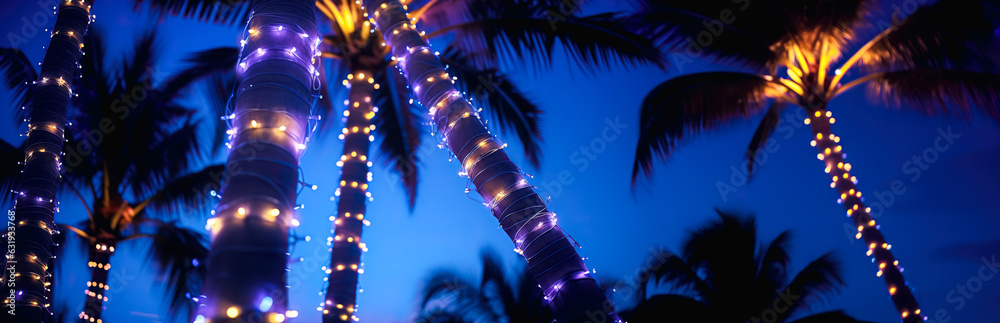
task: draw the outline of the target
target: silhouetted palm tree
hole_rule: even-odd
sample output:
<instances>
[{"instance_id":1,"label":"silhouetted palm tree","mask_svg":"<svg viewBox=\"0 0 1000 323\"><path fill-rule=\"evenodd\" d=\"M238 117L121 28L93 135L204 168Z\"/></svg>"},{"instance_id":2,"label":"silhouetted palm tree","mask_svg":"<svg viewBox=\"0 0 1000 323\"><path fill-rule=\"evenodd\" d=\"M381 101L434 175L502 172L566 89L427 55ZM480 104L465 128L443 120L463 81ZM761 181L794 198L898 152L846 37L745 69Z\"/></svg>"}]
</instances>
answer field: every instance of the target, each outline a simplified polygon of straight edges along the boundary
<instances>
[{"instance_id":1,"label":"silhouetted palm tree","mask_svg":"<svg viewBox=\"0 0 1000 323\"><path fill-rule=\"evenodd\" d=\"M502 262L498 254L490 249L485 249L480 253L483 269L479 283L452 270L438 269L429 277L423 291L417 321L422 323L465 322L553 322L552 312L547 306L540 289L529 271L523 265L519 266L519 276L512 280L505 275Z\"/></svg>"},{"instance_id":2,"label":"silhouetted palm tree","mask_svg":"<svg viewBox=\"0 0 1000 323\"><path fill-rule=\"evenodd\" d=\"M752 168L754 155L766 142L777 126L780 113L788 104L797 105L805 110L815 146L843 206L854 221L878 267L900 316L907 322L921 321L923 316L883 236L862 201L839 138L831 132L830 126L835 120L827 107L831 100L855 86L867 83L873 96L884 98L886 102L932 115L953 113L968 116L977 110L995 119L1000 117L1000 75L988 49L997 44L995 33L1000 24L1000 2L993 0L966 0L944 1L922 6L903 20L896 20L901 12L894 13L894 24L880 23L881 32L856 49L866 19L876 4L873 0L836 1L812 0L793 4L782 1L733 2L647 1L636 19L639 29L674 52L670 56L677 64L701 55L720 62L738 62L750 72L706 72L680 76L662 83L649 93L642 104L640 121L641 125L633 171L633 182L641 170L650 173L654 157L668 158L675 147L687 136L714 129L733 120L765 114L745 153ZM864 75L842 85L840 81L859 61L866 69ZM959 24L946 24L941 21L963 21Z\"/></svg>"},{"instance_id":3,"label":"silhouetted palm tree","mask_svg":"<svg viewBox=\"0 0 1000 323\"><path fill-rule=\"evenodd\" d=\"M51 319L51 299L47 299L50 294L48 290L53 240L52 235L57 233L54 216L58 203L56 199L60 168L60 160L65 130L67 105L74 90L71 81L76 75L76 67L82 51L83 38L92 19L90 10L94 0L57 1L56 21L52 29L48 49L41 64L41 72L36 74L31 64L28 70L13 65L27 62L23 57L16 57L16 50L4 49L0 54L0 68L5 69L6 85L13 88L23 111L19 117L30 117L25 148L22 158L24 175L17 190L15 206L14 232L17 237L12 261L18 263L13 273L18 292L14 302L18 309L11 322L37 322ZM25 39L10 38L14 47ZM20 37L12 33L8 37ZM30 74L21 74L29 70Z\"/></svg>"},{"instance_id":4,"label":"silhouetted palm tree","mask_svg":"<svg viewBox=\"0 0 1000 323\"><path fill-rule=\"evenodd\" d=\"M812 261L792 277L789 255L790 231L784 231L771 241L758 245L756 225L753 217L742 219L727 213L716 211L721 218L693 232L682 244L681 254L662 251L651 255L647 265L640 269L632 296L639 302L634 308L620 312L622 317L630 322L798 322L860 322L839 311L833 311L804 315L810 308L833 294L842 283L837 262L827 253ZM661 284L670 288L672 292L647 298L647 288L651 281L654 287Z\"/></svg>"},{"instance_id":5,"label":"silhouetted palm tree","mask_svg":"<svg viewBox=\"0 0 1000 323\"><path fill-rule=\"evenodd\" d=\"M111 256L120 243L141 238L151 238L148 258L165 278L170 313L175 316L186 309L189 315L193 309L185 294L197 291L203 271L199 264L207 255L203 234L177 225L176 220L203 208L208 200L207 192L218 187L223 165L213 165L197 170L193 166L204 162L195 115L197 111L180 103L186 87L199 78L220 71L219 64L226 64L200 53L188 61L194 64L191 68L171 76L165 74L157 64L160 51L154 31L135 41L135 53L125 57L120 68L109 67L111 59L106 57L101 34L92 32L85 37L85 55L80 67L82 76L76 81L76 95L72 98L65 155L61 160L65 166L65 177L60 186L77 197L89 216L79 227L61 224L60 228L69 229L85 240L89 255L88 267L93 268L92 278L88 282L86 306L80 318L85 321L100 319L108 283ZM8 66L8 70L22 71L18 76L28 80L34 79L34 70L28 66ZM21 52L11 52L17 57L24 57Z\"/></svg>"},{"instance_id":6,"label":"silhouetted palm tree","mask_svg":"<svg viewBox=\"0 0 1000 323\"><path fill-rule=\"evenodd\" d=\"M522 144L527 160L537 167L541 156L539 108L526 98L496 66L509 54L538 65L550 63L556 42L561 43L573 59L587 70L612 66L616 63L658 62L659 54L651 42L625 29L616 13L579 16L580 6L567 6L558 1L522 1L504 2L469 0L432 0L421 3L409 16L414 22L420 20L435 31L427 37L452 35L456 38L444 52L442 62L449 65L455 84L481 103L499 123L501 130L514 132ZM335 224L324 322L345 321L353 317L361 254L366 248L360 238L365 224L367 192L371 164L370 143L377 137L382 140L378 147L382 159L398 172L411 208L415 203L419 157L416 152L422 141L421 126L427 122L412 97L406 81L391 68L399 62L367 17L359 2L351 0L320 0L315 5L330 22L332 33L324 38L323 57L334 58L334 74L331 79L343 79L342 85L350 87L341 137L344 142L342 158L338 165L342 167ZM245 1L227 1L151 0L152 7L172 13L224 23L235 23L246 13ZM409 5L418 5L411 1L404 1ZM194 8L222 10L191 10Z\"/></svg>"}]
</instances>

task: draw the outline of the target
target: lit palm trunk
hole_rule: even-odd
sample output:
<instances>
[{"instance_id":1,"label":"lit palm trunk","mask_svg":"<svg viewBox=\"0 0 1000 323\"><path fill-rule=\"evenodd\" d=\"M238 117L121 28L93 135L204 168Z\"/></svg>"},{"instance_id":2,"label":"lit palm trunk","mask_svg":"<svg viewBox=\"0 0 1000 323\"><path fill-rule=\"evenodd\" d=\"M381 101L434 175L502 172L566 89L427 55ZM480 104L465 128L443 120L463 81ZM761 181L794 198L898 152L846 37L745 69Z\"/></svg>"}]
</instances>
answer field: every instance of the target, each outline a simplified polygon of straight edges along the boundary
<instances>
[{"instance_id":1,"label":"lit palm trunk","mask_svg":"<svg viewBox=\"0 0 1000 323\"><path fill-rule=\"evenodd\" d=\"M899 264L890 251L891 246L886 242L878 226L861 200L862 194L856 187L856 177L850 175L851 165L844 162L844 154L843 149L839 144L839 137L833 135L830 128L832 114L824 109L819 109L809 116L808 122L812 131L812 138L819 153L817 157L824 161L827 173L831 175L832 185L838 192L838 202L844 206L848 214L854 221L858 229L857 238L863 238L868 249L867 255L875 258L875 262L878 267L877 275L884 279L893 302L904 322L922 322L922 313L915 298L903 277Z\"/></svg>"},{"instance_id":2,"label":"lit palm trunk","mask_svg":"<svg viewBox=\"0 0 1000 323\"><path fill-rule=\"evenodd\" d=\"M373 72L366 70L353 70L349 77L350 90L348 100L346 123L342 133L344 141L344 152L338 164L342 167L338 190L339 194L332 246L331 262L327 270L330 272L323 318L323 322L341 322L353 320L356 301L356 293L361 255L366 246L360 240L365 221L369 166L371 162L368 158L371 140L372 122L375 113L373 109L374 77Z\"/></svg>"},{"instance_id":3,"label":"lit palm trunk","mask_svg":"<svg viewBox=\"0 0 1000 323\"><path fill-rule=\"evenodd\" d=\"M90 245L88 261L88 268L92 268L92 277L87 283L87 288L85 306L83 311L79 316L82 322L91 322L91 319L96 322L102 318L103 302L107 301L106 292L109 288L107 284L108 282L108 274L111 267L110 263L110 259L115 249L115 240L99 240L99 241Z\"/></svg>"},{"instance_id":4,"label":"lit palm trunk","mask_svg":"<svg viewBox=\"0 0 1000 323\"><path fill-rule=\"evenodd\" d=\"M31 111L22 181L15 201L15 249L14 260L14 282L4 286L16 286L15 311L13 322L37 322L49 319L51 299L47 299L50 282L48 269L53 245L52 235L56 233L54 214L57 207L56 196L61 166L60 158L63 147L67 108L72 93L71 84L76 76L78 63L85 34L91 21L90 10L93 0L60 2L48 49L41 65L41 70L30 100Z\"/></svg>"},{"instance_id":5,"label":"lit palm trunk","mask_svg":"<svg viewBox=\"0 0 1000 323\"><path fill-rule=\"evenodd\" d=\"M221 322L247 320L262 312L267 320L285 314L287 301L286 274L289 228L295 222L292 217L298 181L298 160L305 146L308 129L308 118L315 99L314 90L317 79L316 60L317 32L314 22L313 2L306 0L284 1L266 0L255 4L253 15L247 27L247 36L237 71L239 79L235 109L231 119L231 150L227 162L226 181L216 215L209 223L213 236L205 289L209 304L201 309L202 316L213 322Z\"/></svg>"},{"instance_id":6,"label":"lit palm trunk","mask_svg":"<svg viewBox=\"0 0 1000 323\"><path fill-rule=\"evenodd\" d=\"M557 319L561 322L595 321L599 322L618 321L615 311L577 253L566 235L556 223L554 213L548 211L543 200L526 181L518 167L509 158L503 149L504 145L490 134L481 120L478 113L456 88L434 52L415 28L410 24L405 12L398 0L365 1L371 17L382 32L407 80L420 102L430 110L437 131L443 135L445 143L458 159L487 205L527 262L530 271L542 288L545 299L549 301Z\"/></svg>"}]
</instances>

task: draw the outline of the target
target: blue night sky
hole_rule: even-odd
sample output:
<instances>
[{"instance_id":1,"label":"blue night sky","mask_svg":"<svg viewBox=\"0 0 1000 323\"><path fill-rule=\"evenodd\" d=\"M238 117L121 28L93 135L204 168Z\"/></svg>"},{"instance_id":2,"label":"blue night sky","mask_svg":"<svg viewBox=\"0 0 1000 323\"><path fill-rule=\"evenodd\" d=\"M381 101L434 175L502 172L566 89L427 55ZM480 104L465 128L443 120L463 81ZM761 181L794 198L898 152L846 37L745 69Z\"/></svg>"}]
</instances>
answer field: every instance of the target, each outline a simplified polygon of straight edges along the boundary
<instances>
[{"instance_id":1,"label":"blue night sky","mask_svg":"<svg viewBox=\"0 0 1000 323\"><path fill-rule=\"evenodd\" d=\"M794 272L830 249L842 263L845 289L814 311L841 309L858 318L880 322L899 321L884 285L861 245L843 227L849 223L809 142L809 132L789 108L775 136L777 149L765 157L752 183L731 182L733 168L740 168L744 151L761 115L699 136L680 148L669 162L657 162L654 175L631 188L630 175L638 132L638 107L648 91L671 76L726 67L698 61L664 71L652 66L616 67L587 75L558 55L550 70L532 71L510 63L505 69L520 88L528 93L543 110L544 157L541 169L525 169L534 176L533 184L553 195L549 207L559 215L559 223L583 247L579 251L601 278L629 279L651 251L661 246L677 250L687 233L715 217L713 208L758 214L759 238L769 240L785 229L793 231L791 259ZM981 257L994 258L1000 251L1000 202L996 183L1000 178L1000 123L981 117L974 121L924 116L912 111L885 108L858 88L835 100L830 107L838 122L834 125L869 203L877 201L878 192L889 192L894 180L906 187L878 219L926 315L944 311L953 322L995 321L995 306L1000 303L1000 278L983 281L982 289L962 303L948 297L958 284L965 284L981 270ZM487 246L500 251L509 270L522 261L487 209L464 194L468 179L456 175L460 168L428 135L422 154L421 177L416 207L410 213L397 178L377 162L370 190L374 197L366 214L373 224L363 232L370 251L365 254L358 316L368 322L402 322L412 320L423 279L435 268L451 267L478 279L480 249ZM304 190L298 200L307 206L297 214L303 224L296 233L313 239L296 244L292 257L305 260L290 267L290 308L301 311L300 322L318 322L324 273L319 268L330 260L326 242L336 204L330 200L340 170L332 163L341 153L340 141L330 134L312 143L301 161L306 181L319 186L318 191ZM194 51L238 44L239 27L222 27L176 18L159 19L145 11L136 14L125 0L100 0L94 7L97 28L113 32L108 55L121 58L136 33L144 32L151 23L161 30L164 71L175 71L182 66L181 58ZM105 322L181 322L166 316L156 278L144 261L145 244L122 245L114 257ZM85 284L90 274L82 257L72 256L62 260L56 305L67 306L74 317L83 306ZM37 12L44 12L52 26L51 10L43 10L33 1L2 3L2 47L12 47L7 33L21 34L23 24ZM937 137L949 130L958 136L924 171L906 163L933 147ZM78 201L67 193L56 221L74 224L86 216ZM33 62L40 62L47 40L42 30L19 46ZM622 2L597 1L587 11L629 10ZM5 141L21 140L9 123L1 133ZM514 142L508 151L519 165L527 165ZM197 214L188 224L201 229L208 214ZM734 186L735 191L724 194L716 187L720 181ZM616 120L622 125L621 134L605 128ZM9 91L2 91L0 102L11 102ZM593 159L585 159L581 149L591 150Z\"/></svg>"}]
</instances>

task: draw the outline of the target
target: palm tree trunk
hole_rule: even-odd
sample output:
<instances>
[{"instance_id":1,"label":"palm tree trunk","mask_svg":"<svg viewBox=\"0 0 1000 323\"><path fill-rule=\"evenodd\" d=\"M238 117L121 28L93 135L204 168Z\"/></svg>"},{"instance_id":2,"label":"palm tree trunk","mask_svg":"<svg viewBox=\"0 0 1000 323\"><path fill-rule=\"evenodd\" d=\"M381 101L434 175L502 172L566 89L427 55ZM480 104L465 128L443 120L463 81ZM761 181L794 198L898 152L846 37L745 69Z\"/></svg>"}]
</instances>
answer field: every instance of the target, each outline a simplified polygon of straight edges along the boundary
<instances>
[{"instance_id":1,"label":"palm tree trunk","mask_svg":"<svg viewBox=\"0 0 1000 323\"><path fill-rule=\"evenodd\" d=\"M115 249L116 242L112 240L100 240L91 245L89 256L88 267L92 269L92 276L91 280L87 282L87 293L84 310L79 316L80 322L84 323L101 321L101 316L103 309L103 302L107 301L106 291L110 289L108 285L108 274L111 267L110 263L110 259Z\"/></svg>"},{"instance_id":2,"label":"palm tree trunk","mask_svg":"<svg viewBox=\"0 0 1000 323\"><path fill-rule=\"evenodd\" d=\"M814 145L820 153L817 157L824 161L827 173L831 175L832 182L830 186L837 190L839 197L838 202L843 205L858 228L857 239L863 238L868 249L867 255L873 257L879 269L876 275L882 277L885 281L893 302L904 322L923 322L923 314L920 310L917 302L903 277L901 267L890 251L891 246L887 244L876 223L871 217L869 209L865 207L860 190L856 186L856 177L850 175L851 165L844 162L845 153L839 144L839 137L832 134L830 127L832 114L821 108L810 115L808 120L812 131Z\"/></svg>"},{"instance_id":3,"label":"palm tree trunk","mask_svg":"<svg viewBox=\"0 0 1000 323\"><path fill-rule=\"evenodd\" d=\"M344 152L338 164L342 167L337 208L332 245L331 261L328 270L329 274L326 300L323 313L323 321L327 323L351 321L354 315L361 254L365 248L361 238L365 218L369 167L369 155L372 118L374 114L372 102L374 90L373 84L368 81L374 79L373 71L355 69L351 70L347 121L343 130Z\"/></svg>"},{"instance_id":4,"label":"palm tree trunk","mask_svg":"<svg viewBox=\"0 0 1000 323\"><path fill-rule=\"evenodd\" d=\"M16 313L11 322L38 322L47 320L51 315L49 308L52 300L47 298L47 287L50 283L48 267L51 257L53 243L52 235L58 231L53 219L57 207L56 196L60 173L67 107L70 101L72 84L77 75L77 67L85 34L91 20L90 10L93 0L60 2L53 32L30 102L31 110L22 181L15 201L15 252L13 261L16 278L13 285L19 296L15 299Z\"/></svg>"},{"instance_id":5,"label":"palm tree trunk","mask_svg":"<svg viewBox=\"0 0 1000 323\"><path fill-rule=\"evenodd\" d=\"M238 322L285 314L287 302L286 275L289 230L297 192L299 158L305 147L309 130L308 117L318 95L318 88L316 47L319 41L314 21L314 6L311 0L264 0L255 2L239 64L236 69L239 84L234 112L231 116L231 150L227 161L226 176L220 203L213 218L209 222L213 237L208 263L205 291L208 304L200 309L201 316L212 322Z\"/></svg>"},{"instance_id":6,"label":"palm tree trunk","mask_svg":"<svg viewBox=\"0 0 1000 323\"><path fill-rule=\"evenodd\" d=\"M603 290L592 277L570 240L556 223L555 214L547 210L545 203L527 182L519 168L509 158L503 149L506 145L499 142L485 127L477 111L455 87L439 60L426 41L410 23L399 0L367 0L366 5L376 24L382 32L408 82L421 103L430 109L437 131L443 134L444 142L461 163L485 202L515 245L517 251L525 257L530 271L541 287L544 295L559 322L617 322L618 317Z\"/></svg>"}]
</instances>

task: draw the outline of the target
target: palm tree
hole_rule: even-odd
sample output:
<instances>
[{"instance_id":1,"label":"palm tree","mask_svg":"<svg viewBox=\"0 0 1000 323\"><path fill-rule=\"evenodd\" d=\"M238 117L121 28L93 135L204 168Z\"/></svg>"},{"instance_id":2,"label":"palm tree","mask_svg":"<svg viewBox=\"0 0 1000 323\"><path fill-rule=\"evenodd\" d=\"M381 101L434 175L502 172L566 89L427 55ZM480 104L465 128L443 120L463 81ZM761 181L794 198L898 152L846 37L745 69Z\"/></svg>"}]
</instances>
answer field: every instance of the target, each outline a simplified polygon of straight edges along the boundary
<instances>
[{"instance_id":1,"label":"palm tree","mask_svg":"<svg viewBox=\"0 0 1000 323\"><path fill-rule=\"evenodd\" d=\"M751 72L708 72L679 76L660 84L646 96L641 108L640 133L633 170L633 182L641 170L649 175L654 157L668 158L676 145L688 136L716 128L738 118L747 118L763 112L764 116L751 140L746 155L752 165L754 156L777 127L780 111L790 104L797 105L806 111L814 146L838 194L838 200L858 228L857 239L864 238L868 256L873 257L898 312L905 322L922 322L923 316L886 241L865 205L838 137L830 131L835 120L827 107L834 98L857 85L866 84L873 95L886 101L930 115L953 113L970 116L976 109L995 119L1000 117L1000 75L984 50L996 42L995 31L1000 25L1000 4L995 0L968 0L942 1L921 7L907 17L892 24L850 53L875 1L822 1L814 0L791 6L779 1L761 1L736 5L683 1L648 1L636 20L640 30L675 52L672 56L675 61L691 58L687 54L703 55L720 62L739 62ZM857 64L864 65L866 74L843 85L840 80ZM680 38L686 35L704 35L708 45ZM721 17L725 22L705 20L705 17ZM958 19L963 24L941 24Z\"/></svg>"},{"instance_id":2,"label":"palm tree","mask_svg":"<svg viewBox=\"0 0 1000 323\"><path fill-rule=\"evenodd\" d=\"M485 249L480 253L483 269L479 284L452 270L438 269L429 277L422 293L422 297L416 322L427 323L440 322L553 322L552 312L546 305L542 294L530 272L522 264L517 278L513 282L504 274L504 267L498 254L490 249Z\"/></svg>"},{"instance_id":3,"label":"palm tree","mask_svg":"<svg viewBox=\"0 0 1000 323\"><path fill-rule=\"evenodd\" d=\"M189 59L193 67L170 77L159 72L156 35L152 32L137 40L135 53L124 58L120 69L104 68L113 61L105 56L102 32L92 33L85 37L85 58L80 65L82 76L77 82L77 94L72 98L65 157L62 161L66 166L64 180L59 186L79 199L89 217L78 226L59 224L58 228L75 232L88 246L88 267L92 268L92 277L88 283L85 309L79 316L83 321L99 320L107 298L105 294L112 255L122 242L150 239L149 259L165 278L170 314L175 315L186 310L190 318L193 308L186 294L197 290L204 267L197 264L208 255L202 234L176 224L178 213L190 214L205 206L209 189L217 187L223 166L215 165L195 170L192 165L200 162L203 153L198 140L198 126L193 118L197 110L179 104L186 87L199 78L219 71L218 66L227 63L201 53ZM17 83L36 78L30 65L7 66L8 73L19 70ZM22 59L24 54L15 50L2 50Z\"/></svg>"},{"instance_id":4,"label":"palm tree","mask_svg":"<svg viewBox=\"0 0 1000 323\"><path fill-rule=\"evenodd\" d=\"M321 42L316 29L313 2L304 0L288 1L266 0L255 2L252 16L247 24L236 72L235 108L228 118L230 122L230 147L221 199L209 224L213 237L205 287L208 305L200 309L198 318L216 322L223 322L264 318L277 321L283 320L287 304L286 275L289 229L299 223L292 217L297 194L299 158L304 151L312 127L309 117L319 95L318 89L323 86L319 77L317 45Z\"/></svg>"},{"instance_id":5,"label":"palm tree","mask_svg":"<svg viewBox=\"0 0 1000 323\"><path fill-rule=\"evenodd\" d=\"M382 139L378 149L382 159L398 173L411 209L415 203L419 156L415 153L422 142L420 127L427 122L411 96L406 81L391 69L397 62L358 2L347 0L316 1L316 7L330 21L332 33L324 37L323 57L332 58L336 74L330 76L349 88L343 128L340 137L344 142L342 158L338 165L342 167L334 232L324 313L324 322L346 321L353 317L362 254L366 249L360 238L366 222L366 200L370 200L367 189L372 163L369 144L377 138ZM631 62L657 61L659 52L648 42L615 23L616 14L564 18L555 30L547 13L558 6L558 2L535 1L497 2L487 1L433 0L424 3L409 15L411 19L420 20L438 30L427 37L435 37L453 34L458 38L444 52L442 60L457 78L456 85L466 91L498 120L502 130L514 132L522 144L525 156L536 168L541 157L539 108L522 94L498 68L501 56L510 53L504 39L521 39L510 44L519 58L532 60L538 65L551 58L553 44L557 40L566 44L575 59L588 68L611 65L612 61ZM172 13L225 23L245 12L240 1L217 5L215 1L191 1L153 0L152 6ZM189 9L197 6L226 9L214 15Z\"/></svg>"},{"instance_id":6,"label":"palm tree","mask_svg":"<svg viewBox=\"0 0 1000 323\"><path fill-rule=\"evenodd\" d=\"M47 52L41 64L41 77L18 81L16 93L30 110L26 115L30 116L31 122L28 127L26 149L23 156L24 174L18 189L14 209L16 237L14 259L7 260L17 262L13 273L19 296L13 300L18 309L14 322L36 322L49 319L51 300L46 298L50 274L48 268L51 258L53 242L52 235L58 233L53 219L57 208L56 196L60 170L60 164L66 120L67 105L73 92L71 81L77 76L75 72L83 44L83 39L91 20L90 9L94 0L59 1L56 20ZM7 55L12 52L5 49L0 67L8 70L7 77L13 69L8 67L18 62ZM8 86L13 85L8 77Z\"/></svg>"},{"instance_id":7,"label":"palm tree","mask_svg":"<svg viewBox=\"0 0 1000 323\"><path fill-rule=\"evenodd\" d=\"M741 219L733 215L715 210L721 218L693 232L682 244L682 254L660 251L651 255L647 265L640 269L633 296L639 302L633 309L621 311L622 317L630 322L661 322L668 318L674 322L861 322L839 311L823 312L804 316L810 307L835 293L842 282L838 263L827 253L812 261L792 277L789 266L790 231L784 231L774 239L758 246L756 224L753 217ZM653 287L661 284L671 289L673 293L657 295L647 298L647 288L651 281Z\"/></svg>"},{"instance_id":8,"label":"palm tree","mask_svg":"<svg viewBox=\"0 0 1000 323\"><path fill-rule=\"evenodd\" d=\"M478 112L455 85L453 79L406 12L405 6L397 0L387 1L365 1L369 17L378 27L418 101L430 110L435 132L441 133L443 142L458 159L477 191L515 245L517 251L525 257L529 269L541 288L557 320L568 322L581 322L586 320L617 321L617 314L566 235L556 223L555 215L547 209L545 203L529 184L518 166L512 162L503 149L506 145L497 140L486 128ZM509 43L518 49L546 47L559 38L559 31L535 29L519 34L504 32L489 27L493 22L488 19L480 23L480 37L475 39L488 46ZM530 19L520 21L522 28L528 28ZM486 11L487 17L495 12Z\"/></svg>"}]
</instances>

